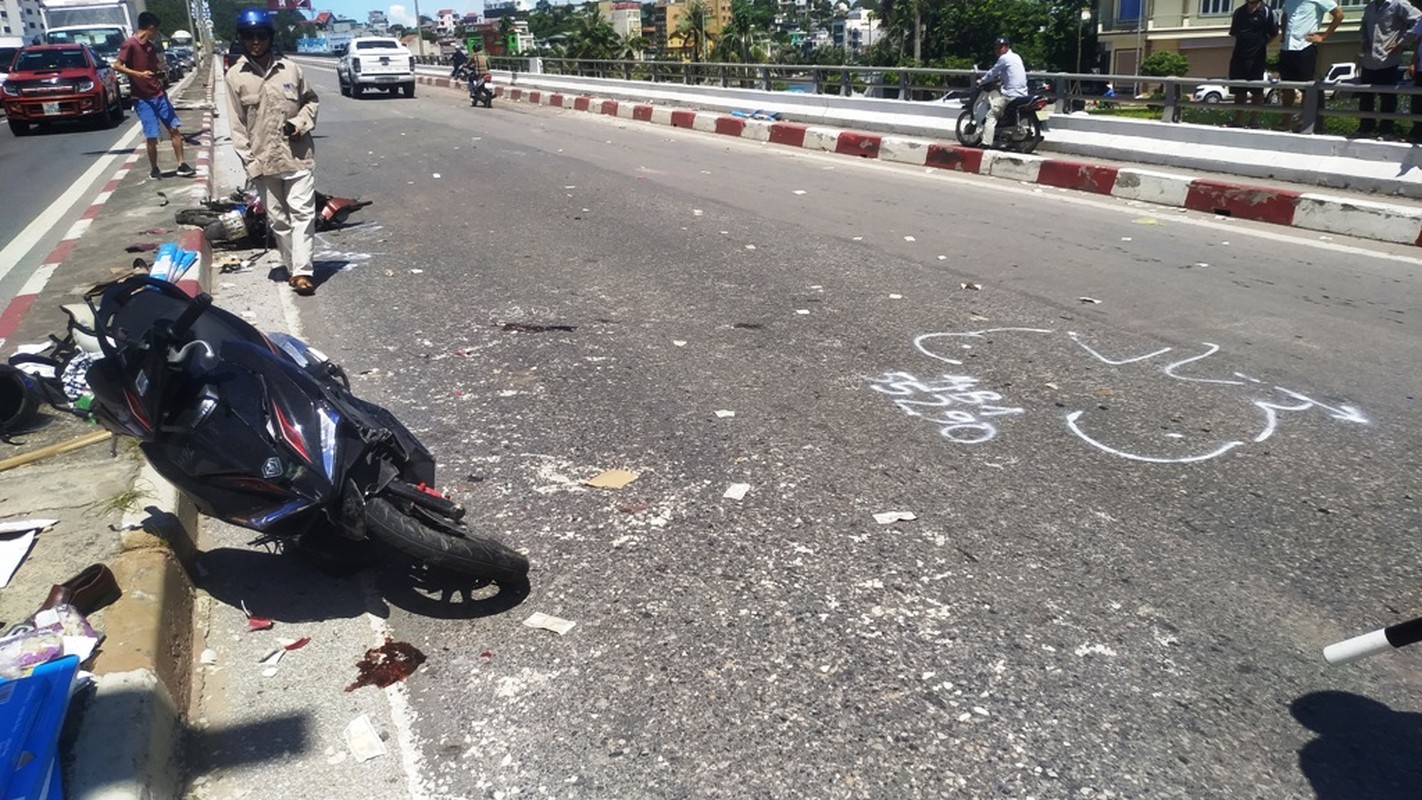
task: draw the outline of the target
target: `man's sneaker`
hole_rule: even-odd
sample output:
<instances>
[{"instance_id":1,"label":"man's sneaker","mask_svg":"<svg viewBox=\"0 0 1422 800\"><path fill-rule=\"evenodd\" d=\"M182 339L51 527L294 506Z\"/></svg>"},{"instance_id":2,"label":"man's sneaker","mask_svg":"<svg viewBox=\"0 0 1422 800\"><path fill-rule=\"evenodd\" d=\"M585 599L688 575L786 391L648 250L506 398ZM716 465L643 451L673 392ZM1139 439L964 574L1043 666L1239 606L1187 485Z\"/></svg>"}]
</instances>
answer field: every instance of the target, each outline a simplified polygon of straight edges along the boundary
<instances>
[{"instance_id":1,"label":"man's sneaker","mask_svg":"<svg viewBox=\"0 0 1422 800\"><path fill-rule=\"evenodd\" d=\"M151 168L149 175L150 179L162 179L162 174L160 170L157 166Z\"/></svg>"},{"instance_id":2,"label":"man's sneaker","mask_svg":"<svg viewBox=\"0 0 1422 800\"><path fill-rule=\"evenodd\" d=\"M180 177L193 177L197 174L195 169L185 162L181 162L174 173Z\"/></svg>"}]
</instances>

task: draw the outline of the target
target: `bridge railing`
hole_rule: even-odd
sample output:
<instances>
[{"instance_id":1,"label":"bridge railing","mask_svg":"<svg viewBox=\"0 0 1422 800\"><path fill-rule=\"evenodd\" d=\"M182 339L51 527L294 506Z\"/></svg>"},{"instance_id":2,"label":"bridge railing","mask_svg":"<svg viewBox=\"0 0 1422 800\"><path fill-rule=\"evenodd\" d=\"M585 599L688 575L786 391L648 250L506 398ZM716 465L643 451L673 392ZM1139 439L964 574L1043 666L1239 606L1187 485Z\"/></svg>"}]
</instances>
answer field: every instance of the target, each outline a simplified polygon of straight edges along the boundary
<instances>
[{"instance_id":1,"label":"bridge railing","mask_svg":"<svg viewBox=\"0 0 1422 800\"><path fill-rule=\"evenodd\" d=\"M1346 133L1357 125L1348 121L1364 117L1414 122L1422 134L1422 89L1410 85L1380 86L1315 82L1260 81L1048 72L1029 72L1035 91L1045 89L1054 99L1056 113L1079 110L1155 119L1164 122L1229 123L1236 111L1258 112L1267 126L1302 133ZM950 93L967 90L982 71L849 65L795 65L704 62L494 57L491 66L514 73L539 73L549 75L696 86L796 92L818 95L874 97L914 102L935 101ZM1409 97L1409 113L1360 112L1357 107L1359 96L1366 93ZM1262 92L1266 102L1235 104L1232 89ZM1197 88L1207 85L1225 90L1197 94ZM1295 102L1283 105L1291 93Z\"/></svg>"}]
</instances>

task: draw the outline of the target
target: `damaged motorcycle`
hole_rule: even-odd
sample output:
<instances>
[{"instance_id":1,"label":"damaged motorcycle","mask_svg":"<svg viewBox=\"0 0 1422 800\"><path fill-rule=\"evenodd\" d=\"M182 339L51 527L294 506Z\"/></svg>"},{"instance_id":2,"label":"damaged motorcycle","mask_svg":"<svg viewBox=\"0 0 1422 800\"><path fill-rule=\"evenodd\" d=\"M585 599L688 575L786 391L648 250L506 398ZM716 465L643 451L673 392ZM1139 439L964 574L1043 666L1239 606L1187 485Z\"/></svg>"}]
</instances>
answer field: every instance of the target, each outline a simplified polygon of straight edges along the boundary
<instances>
[{"instance_id":1,"label":"damaged motorcycle","mask_svg":"<svg viewBox=\"0 0 1422 800\"><path fill-rule=\"evenodd\" d=\"M235 244L249 239L255 246L266 242L267 220L265 208L258 193L250 189L235 190L226 200L205 199L201 207L181 210L176 213L176 223L201 227L208 242L214 244L225 242ZM317 231L325 231L337 228L347 223L351 214L371 205L373 201L328 195L317 191L314 195Z\"/></svg>"},{"instance_id":2,"label":"damaged motorcycle","mask_svg":"<svg viewBox=\"0 0 1422 800\"><path fill-rule=\"evenodd\" d=\"M146 460L206 515L262 533L262 541L289 541L299 546L357 550L378 542L431 566L502 584L524 581L529 565L527 558L494 538L471 531L463 521L464 509L434 489L436 462L426 447L386 409L356 397L341 367L299 339L282 333L264 334L239 317L212 304L207 293L193 298L169 282L139 274L96 289L86 295L89 320L72 320L70 339L87 343L87 385L93 400L88 410L108 431L137 440Z\"/></svg>"}]
</instances>

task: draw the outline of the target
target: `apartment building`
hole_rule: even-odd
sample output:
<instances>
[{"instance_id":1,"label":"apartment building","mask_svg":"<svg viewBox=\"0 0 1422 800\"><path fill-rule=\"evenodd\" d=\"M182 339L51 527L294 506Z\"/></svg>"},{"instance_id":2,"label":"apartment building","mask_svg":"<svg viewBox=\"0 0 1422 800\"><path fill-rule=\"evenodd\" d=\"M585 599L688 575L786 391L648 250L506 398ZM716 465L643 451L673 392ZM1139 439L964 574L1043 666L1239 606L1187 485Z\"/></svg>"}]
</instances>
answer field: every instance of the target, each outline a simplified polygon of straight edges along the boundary
<instances>
[{"instance_id":1,"label":"apartment building","mask_svg":"<svg viewBox=\"0 0 1422 800\"><path fill-rule=\"evenodd\" d=\"M674 35L687 13L691 0L663 0L655 6L653 44L661 60L692 60L693 52L689 44L681 38ZM732 0L699 0L706 8L706 29L711 36L715 36L731 24ZM707 41L705 49L709 52L711 43Z\"/></svg>"}]
</instances>

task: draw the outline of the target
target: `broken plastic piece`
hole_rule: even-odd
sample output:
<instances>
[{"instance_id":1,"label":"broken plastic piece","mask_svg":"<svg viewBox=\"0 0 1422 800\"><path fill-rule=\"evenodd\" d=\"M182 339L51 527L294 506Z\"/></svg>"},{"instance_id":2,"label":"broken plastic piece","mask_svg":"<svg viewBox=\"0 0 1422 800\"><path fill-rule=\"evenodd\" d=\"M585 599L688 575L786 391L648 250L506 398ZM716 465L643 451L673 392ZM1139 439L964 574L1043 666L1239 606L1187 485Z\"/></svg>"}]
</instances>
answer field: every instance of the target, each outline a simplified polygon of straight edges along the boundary
<instances>
[{"instance_id":1,"label":"broken plastic piece","mask_svg":"<svg viewBox=\"0 0 1422 800\"><path fill-rule=\"evenodd\" d=\"M540 612L535 612L524 620L522 624L527 627L544 629L563 635L569 632L577 623Z\"/></svg>"},{"instance_id":2,"label":"broken plastic piece","mask_svg":"<svg viewBox=\"0 0 1422 800\"><path fill-rule=\"evenodd\" d=\"M735 412L731 410L716 410L714 413L716 417L721 418L731 418L735 416Z\"/></svg>"},{"instance_id":3,"label":"broken plastic piece","mask_svg":"<svg viewBox=\"0 0 1422 800\"><path fill-rule=\"evenodd\" d=\"M619 489L624 487L638 478L638 473L619 469L607 470L584 482L584 485L597 488Z\"/></svg>"},{"instance_id":4,"label":"broken plastic piece","mask_svg":"<svg viewBox=\"0 0 1422 800\"><path fill-rule=\"evenodd\" d=\"M1079 302L1091 304L1099 304L1102 302L1098 299L1086 296L1082 296L1078 298Z\"/></svg>"},{"instance_id":5,"label":"broken plastic piece","mask_svg":"<svg viewBox=\"0 0 1422 800\"><path fill-rule=\"evenodd\" d=\"M881 525L890 524L899 521L911 521L917 519L916 513L908 511L891 511L889 512L882 512L873 514L874 519Z\"/></svg>"},{"instance_id":6,"label":"broken plastic piece","mask_svg":"<svg viewBox=\"0 0 1422 800\"><path fill-rule=\"evenodd\" d=\"M750 484L742 483L733 483L728 486L723 495L723 498L733 499L738 501L743 499L751 487Z\"/></svg>"},{"instance_id":7,"label":"broken plastic piece","mask_svg":"<svg viewBox=\"0 0 1422 800\"><path fill-rule=\"evenodd\" d=\"M980 284L973 282L964 282L960 284L961 288L967 290L980 291L982 287Z\"/></svg>"}]
</instances>

